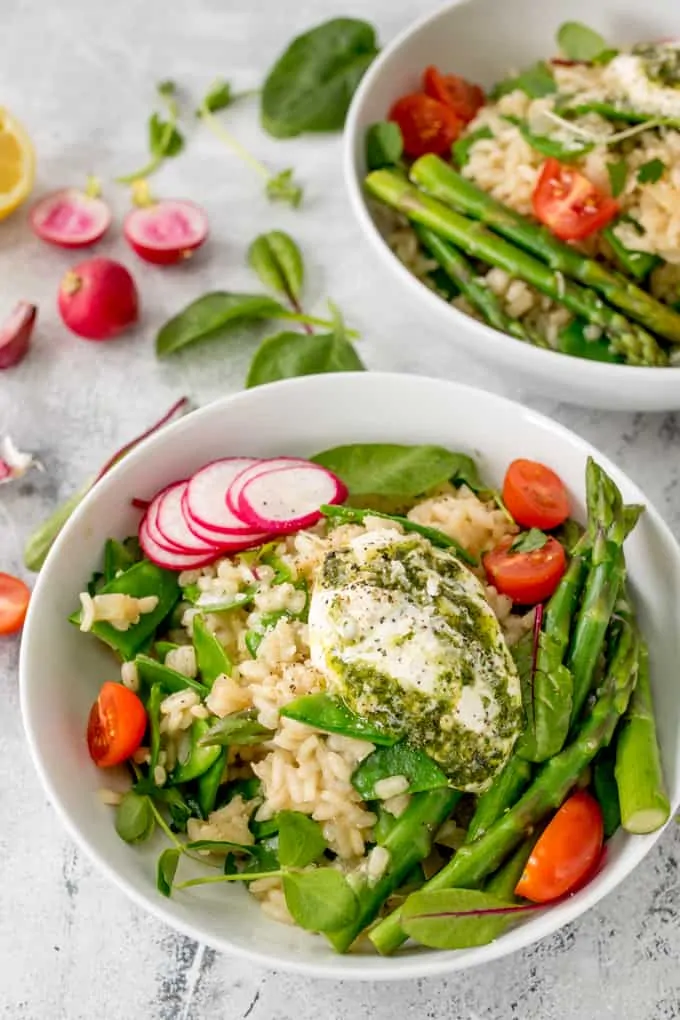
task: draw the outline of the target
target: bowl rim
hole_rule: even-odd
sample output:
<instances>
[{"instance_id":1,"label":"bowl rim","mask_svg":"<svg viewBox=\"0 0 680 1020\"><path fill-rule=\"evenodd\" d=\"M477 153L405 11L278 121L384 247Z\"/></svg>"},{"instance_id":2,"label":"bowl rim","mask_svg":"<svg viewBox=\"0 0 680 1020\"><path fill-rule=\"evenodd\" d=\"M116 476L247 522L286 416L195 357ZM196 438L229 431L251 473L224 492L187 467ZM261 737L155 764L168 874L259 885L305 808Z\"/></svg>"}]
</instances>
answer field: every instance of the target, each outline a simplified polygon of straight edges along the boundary
<instances>
[{"instance_id":1,"label":"bowl rim","mask_svg":"<svg viewBox=\"0 0 680 1020\"><path fill-rule=\"evenodd\" d=\"M447 19L454 10L470 5L475 0L450 0L446 4L412 22L382 49L363 77L349 107L343 134L343 174L351 208L364 235L388 271L401 281L416 302L422 300L441 320L478 334L488 349L486 361L491 362L495 354L510 356L510 344L514 345L516 359L533 360L535 369L543 368L546 372L556 365L554 358L569 359L575 369L578 362L593 383L616 382L624 372L627 380L649 386L653 379L666 378L678 382L680 366L637 366L605 363L573 356L523 343L461 311L428 289L391 251L369 211L357 166L357 154L363 145L361 120L364 104L384 68L410 39L439 21Z\"/></svg>"},{"instance_id":2,"label":"bowl rim","mask_svg":"<svg viewBox=\"0 0 680 1020\"><path fill-rule=\"evenodd\" d=\"M188 919L177 917L155 889L142 893L87 840L62 804L56 785L42 759L39 741L33 722L29 655L39 636L39 602L49 573L57 566L61 548L100 495L118 484L119 476L154 452L156 448L193 429L197 421L252 398L252 389L221 397L197 409L143 441L93 486L66 524L49 553L35 585L24 628L19 659L20 704L25 736L33 763L47 796L71 839L107 877L137 905L162 922L202 944L265 967L327 980L386 981L442 976L495 961L534 944L583 915L628 878L661 837L680 806L680 795L673 805L667 824L652 834L637 836L625 872L619 876L605 866L596 885L591 885L502 938L484 946L462 951L423 950L407 956L347 955L328 963L315 960L296 960L232 943L229 938L208 935ZM408 386L444 389L486 399L520 416L529 415L533 422L549 429L585 455L591 454L618 483L625 482L637 501L643 502L655 529L672 545L680 566L680 546L659 511L640 490L636 483L590 442L557 421L514 400L466 383L400 372L353 372L294 378L257 387L260 394L285 388L290 390L341 385L378 387L408 380Z\"/></svg>"}]
</instances>

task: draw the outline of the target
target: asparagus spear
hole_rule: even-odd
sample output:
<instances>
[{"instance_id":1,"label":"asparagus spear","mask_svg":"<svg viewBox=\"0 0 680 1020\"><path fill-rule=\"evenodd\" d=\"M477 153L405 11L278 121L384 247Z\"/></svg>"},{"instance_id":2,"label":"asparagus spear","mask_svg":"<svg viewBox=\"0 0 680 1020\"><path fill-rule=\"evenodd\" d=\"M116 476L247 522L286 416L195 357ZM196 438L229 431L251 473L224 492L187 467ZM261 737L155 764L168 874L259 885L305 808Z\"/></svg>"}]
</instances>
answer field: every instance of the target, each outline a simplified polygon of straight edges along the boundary
<instances>
[{"instance_id":1,"label":"asparagus spear","mask_svg":"<svg viewBox=\"0 0 680 1020\"><path fill-rule=\"evenodd\" d=\"M619 796L622 824L627 831L638 834L652 833L666 823L670 813L670 804L666 791L657 740L650 685L648 648L643 644L641 649L638 681L617 741L615 775Z\"/></svg>"},{"instance_id":2,"label":"asparagus spear","mask_svg":"<svg viewBox=\"0 0 680 1020\"><path fill-rule=\"evenodd\" d=\"M531 764L514 753L487 791L478 798L477 805L469 825L465 842L470 843L479 838L510 808L514 805L530 781L531 775Z\"/></svg>"},{"instance_id":3,"label":"asparagus spear","mask_svg":"<svg viewBox=\"0 0 680 1020\"><path fill-rule=\"evenodd\" d=\"M427 155L416 161L411 169L411 179L430 194L466 214L482 221L486 225L545 261L551 269L561 272L602 294L611 304L621 309L653 331L673 342L680 342L680 314L657 300L624 276L587 257L553 236L548 229L537 224L501 203L463 177L437 156Z\"/></svg>"},{"instance_id":4,"label":"asparagus spear","mask_svg":"<svg viewBox=\"0 0 680 1020\"><path fill-rule=\"evenodd\" d=\"M424 889L475 888L502 865L508 856L549 813L559 807L577 782L579 776L601 748L609 743L619 719L625 711L636 681L639 645L637 634L630 620L623 616L617 631L615 645L603 687L590 713L572 742L557 755L544 764L536 778L521 799L480 838L473 843L464 845L444 868L425 884ZM396 950L406 938L400 923L400 913L398 909L375 927L369 937L380 953L388 954Z\"/></svg>"},{"instance_id":5,"label":"asparagus spear","mask_svg":"<svg viewBox=\"0 0 680 1020\"><path fill-rule=\"evenodd\" d=\"M445 787L413 795L409 806L389 830L382 844L391 857L384 875L372 885L364 878L359 885L354 887L360 909L353 923L342 929L328 934L329 941L338 952L345 952L359 935L376 917L388 897L402 885L413 868L429 854L435 833L450 814L461 795L458 791Z\"/></svg>"},{"instance_id":6,"label":"asparagus spear","mask_svg":"<svg viewBox=\"0 0 680 1020\"><path fill-rule=\"evenodd\" d=\"M615 753L616 733L611 745L600 752L593 763L593 769L592 784L594 793L602 811L604 834L605 841L617 831L621 824L619 795L615 777ZM640 684L640 672L636 684Z\"/></svg>"},{"instance_id":7,"label":"asparagus spear","mask_svg":"<svg viewBox=\"0 0 680 1020\"><path fill-rule=\"evenodd\" d=\"M519 846L503 865L489 878L484 887L485 891L503 901L511 903L517 901L514 891L537 840L535 833L523 842Z\"/></svg>"},{"instance_id":8,"label":"asparagus spear","mask_svg":"<svg viewBox=\"0 0 680 1020\"><path fill-rule=\"evenodd\" d=\"M484 226L461 215L436 199L426 195L396 171L380 170L368 174L365 183L370 193L404 215L411 221L428 227L445 239L454 243L467 253L526 281L582 318L604 329L609 334L612 351L622 354L628 363L638 365L667 365L668 357L651 334L605 304L595 292L570 281L531 255L488 230Z\"/></svg>"},{"instance_id":9,"label":"asparagus spear","mask_svg":"<svg viewBox=\"0 0 680 1020\"><path fill-rule=\"evenodd\" d=\"M452 245L444 241L435 233L426 227L415 223L414 231L421 242L451 280L455 282L459 290L490 326L524 341L528 339L527 333L519 320L512 318L505 313L497 296L489 287L480 282L474 268L463 254Z\"/></svg>"}]
</instances>

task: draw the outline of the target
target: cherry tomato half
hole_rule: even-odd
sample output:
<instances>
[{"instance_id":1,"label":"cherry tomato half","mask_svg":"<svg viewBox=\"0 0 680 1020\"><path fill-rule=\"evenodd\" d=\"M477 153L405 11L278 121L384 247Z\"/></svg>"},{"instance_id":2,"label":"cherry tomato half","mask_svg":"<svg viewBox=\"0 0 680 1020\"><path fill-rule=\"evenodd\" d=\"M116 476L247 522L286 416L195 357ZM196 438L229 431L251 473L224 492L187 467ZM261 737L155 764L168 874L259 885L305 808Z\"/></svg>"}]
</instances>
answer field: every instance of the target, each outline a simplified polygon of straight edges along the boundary
<instances>
[{"instance_id":1,"label":"cherry tomato half","mask_svg":"<svg viewBox=\"0 0 680 1020\"><path fill-rule=\"evenodd\" d=\"M8 635L18 632L24 623L30 597L30 590L20 579L8 574L0 572L0 635Z\"/></svg>"},{"instance_id":2,"label":"cherry tomato half","mask_svg":"<svg viewBox=\"0 0 680 1020\"><path fill-rule=\"evenodd\" d=\"M518 524L526 528L534 527L544 530L551 530L564 522L569 515L569 499L565 486L557 474L541 463L524 459L517 459L510 464L507 470L503 486L503 500L508 510Z\"/></svg>"},{"instance_id":3,"label":"cherry tomato half","mask_svg":"<svg viewBox=\"0 0 680 1020\"><path fill-rule=\"evenodd\" d=\"M509 550L514 538L506 538L498 547L483 556L483 563L489 583L516 603L524 605L533 605L546 600L553 594L566 568L566 556L562 545L554 538L548 537L545 545L538 549L528 552L513 552Z\"/></svg>"},{"instance_id":4,"label":"cherry tomato half","mask_svg":"<svg viewBox=\"0 0 680 1020\"><path fill-rule=\"evenodd\" d=\"M423 88L425 93L447 106L466 124L470 122L485 103L485 96L481 87L455 75L443 75L435 66L429 66L425 71L423 77Z\"/></svg>"},{"instance_id":5,"label":"cherry tomato half","mask_svg":"<svg viewBox=\"0 0 680 1020\"><path fill-rule=\"evenodd\" d=\"M145 708L138 696L131 690L116 682L107 682L102 685L99 695L90 712L87 729L87 740L90 756L99 767L110 767L121 763L131 756L140 746L146 729L147 719Z\"/></svg>"},{"instance_id":6,"label":"cherry tomato half","mask_svg":"<svg viewBox=\"0 0 680 1020\"><path fill-rule=\"evenodd\" d=\"M427 95L418 93L405 96L395 102L390 111L388 119L397 123L401 130L406 155L415 158L430 153L441 155L448 154L452 144L464 129L464 123L449 107Z\"/></svg>"},{"instance_id":7,"label":"cherry tomato half","mask_svg":"<svg viewBox=\"0 0 680 1020\"><path fill-rule=\"evenodd\" d=\"M590 180L571 167L563 165L553 158L548 158L544 164L532 195L533 214L557 237L566 241L583 239L602 228L619 213L619 205L613 198L598 190Z\"/></svg>"},{"instance_id":8,"label":"cherry tomato half","mask_svg":"<svg viewBox=\"0 0 680 1020\"><path fill-rule=\"evenodd\" d=\"M603 823L601 810L595 798L585 791L579 791L568 798L557 812L536 843L515 890L517 895L538 903L548 902L577 889L585 877L594 872L595 866L600 858L603 842Z\"/></svg>"}]
</instances>

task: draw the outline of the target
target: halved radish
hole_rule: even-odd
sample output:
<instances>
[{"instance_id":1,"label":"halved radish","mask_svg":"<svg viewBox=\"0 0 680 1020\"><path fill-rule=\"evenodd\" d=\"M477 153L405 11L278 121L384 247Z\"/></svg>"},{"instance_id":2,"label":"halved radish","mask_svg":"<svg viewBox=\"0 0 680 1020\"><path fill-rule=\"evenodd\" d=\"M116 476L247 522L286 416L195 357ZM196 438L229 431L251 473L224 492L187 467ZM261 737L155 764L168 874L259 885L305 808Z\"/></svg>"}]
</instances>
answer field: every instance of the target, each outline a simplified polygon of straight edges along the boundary
<instances>
[{"instance_id":1,"label":"halved radish","mask_svg":"<svg viewBox=\"0 0 680 1020\"><path fill-rule=\"evenodd\" d=\"M239 515L254 527L261 527L275 533L284 533L311 526L322 517L319 508L322 504L343 503L348 494L345 486L334 474L317 465L309 463L300 466L286 466L265 470L251 478L241 490L238 501Z\"/></svg>"},{"instance_id":2,"label":"halved radish","mask_svg":"<svg viewBox=\"0 0 680 1020\"><path fill-rule=\"evenodd\" d=\"M205 242L208 235L208 220L204 211L192 202L184 200L164 200L132 210L126 217L124 223L124 235L129 244L142 259L153 264L170 265L186 259Z\"/></svg>"},{"instance_id":3,"label":"halved radish","mask_svg":"<svg viewBox=\"0 0 680 1020\"><path fill-rule=\"evenodd\" d=\"M241 512L239 507L241 494L246 485L254 478L262 473L289 467L310 467L310 462L300 458L290 457L279 457L254 461L243 469L233 480L227 490L227 506L237 518L241 520Z\"/></svg>"},{"instance_id":4,"label":"halved radish","mask_svg":"<svg viewBox=\"0 0 680 1020\"><path fill-rule=\"evenodd\" d=\"M209 541L211 537L220 540L228 536L258 537L253 528L235 515L227 504L227 494L232 483L245 469L255 465L259 466L266 462L246 457L232 457L214 461L194 474L188 483L183 505L188 527L196 536ZM261 534L262 541L267 536Z\"/></svg>"},{"instance_id":5,"label":"halved radish","mask_svg":"<svg viewBox=\"0 0 680 1020\"><path fill-rule=\"evenodd\" d=\"M27 354L38 311L37 307L25 301L20 301L15 307L11 315L0 327L0 370L9 368L19 363Z\"/></svg>"},{"instance_id":6,"label":"halved radish","mask_svg":"<svg viewBox=\"0 0 680 1020\"><path fill-rule=\"evenodd\" d=\"M187 487L187 481L180 481L167 487L160 496L155 498L155 534L153 527L150 531L159 544L169 546L171 550L196 555L220 552L222 547L216 535L210 542L197 537L189 530L182 508L182 498ZM154 519L150 513L150 520Z\"/></svg>"},{"instance_id":7,"label":"halved radish","mask_svg":"<svg viewBox=\"0 0 680 1020\"><path fill-rule=\"evenodd\" d=\"M169 551L158 544L150 534L145 517L139 528L139 537L140 545L147 558L163 568L180 572L184 570L195 569L205 566L219 557L219 552L214 552L209 555L199 555Z\"/></svg>"},{"instance_id":8,"label":"halved radish","mask_svg":"<svg viewBox=\"0 0 680 1020\"><path fill-rule=\"evenodd\" d=\"M69 188L50 193L35 204L30 213L30 224L37 236L46 242L66 248L78 248L93 244L102 238L111 225L112 215L107 205L101 198L89 195L74 188Z\"/></svg>"}]
</instances>

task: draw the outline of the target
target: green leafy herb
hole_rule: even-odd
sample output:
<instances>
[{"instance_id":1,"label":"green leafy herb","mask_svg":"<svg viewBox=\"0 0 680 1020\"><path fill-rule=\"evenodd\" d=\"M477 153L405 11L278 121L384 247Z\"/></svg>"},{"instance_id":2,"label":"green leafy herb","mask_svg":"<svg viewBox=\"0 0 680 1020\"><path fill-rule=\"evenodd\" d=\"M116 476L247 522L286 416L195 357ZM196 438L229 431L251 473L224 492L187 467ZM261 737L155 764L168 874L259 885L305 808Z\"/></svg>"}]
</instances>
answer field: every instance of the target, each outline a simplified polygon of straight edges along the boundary
<instances>
[{"instance_id":1,"label":"green leafy herb","mask_svg":"<svg viewBox=\"0 0 680 1020\"><path fill-rule=\"evenodd\" d=\"M528 553L542 549L546 544L548 540L548 536L542 531L536 528L532 528L527 532L521 533L512 543L510 547L510 552L523 553Z\"/></svg>"},{"instance_id":2,"label":"green leafy herb","mask_svg":"<svg viewBox=\"0 0 680 1020\"><path fill-rule=\"evenodd\" d=\"M346 878L338 871L328 868L321 868L316 870L299 873L286 873L283 877L283 886L286 904L291 915L297 924L306 930L318 932L329 932L336 931L352 923L356 917L358 910L358 903L355 895Z\"/></svg>"},{"instance_id":3,"label":"green leafy herb","mask_svg":"<svg viewBox=\"0 0 680 1020\"><path fill-rule=\"evenodd\" d=\"M225 716L206 730L197 742L200 747L222 746L240 746L257 744L269 739L273 736L273 732L259 723L253 710L248 710L244 712Z\"/></svg>"},{"instance_id":4,"label":"green leafy herb","mask_svg":"<svg viewBox=\"0 0 680 1020\"><path fill-rule=\"evenodd\" d=\"M381 731L368 721L352 712L338 699L323 693L302 696L284 705L280 710L280 716L291 718L326 732L336 733L356 739L362 739L376 744L389 746L397 742L398 737Z\"/></svg>"},{"instance_id":5,"label":"green leafy herb","mask_svg":"<svg viewBox=\"0 0 680 1020\"><path fill-rule=\"evenodd\" d=\"M637 232L642 233L640 226L632 217L621 215L617 221L605 227L602 233L610 245L617 261L622 269L637 280L646 280L653 269L662 263L660 257L654 254L629 248L620 240L616 227L622 222L631 224Z\"/></svg>"},{"instance_id":6,"label":"green leafy herb","mask_svg":"<svg viewBox=\"0 0 680 1020\"><path fill-rule=\"evenodd\" d=\"M405 932L420 944L435 948L448 949L461 949L485 945L502 935L510 926L529 914L532 910L541 909L541 904L514 905L482 891L463 889L420 891L411 894L403 905L400 918Z\"/></svg>"},{"instance_id":7,"label":"green leafy herb","mask_svg":"<svg viewBox=\"0 0 680 1020\"><path fill-rule=\"evenodd\" d=\"M163 851L158 858L157 867L157 887L159 892L166 897L170 897L182 850L172 847Z\"/></svg>"},{"instance_id":8,"label":"green leafy herb","mask_svg":"<svg viewBox=\"0 0 680 1020\"><path fill-rule=\"evenodd\" d=\"M655 183L661 179L666 168L665 163L660 159L656 158L642 164L637 171L637 181L642 184L647 183Z\"/></svg>"},{"instance_id":9,"label":"green leafy herb","mask_svg":"<svg viewBox=\"0 0 680 1020\"><path fill-rule=\"evenodd\" d=\"M580 62L592 62L602 54L607 48L607 43L601 35L580 22L567 22L562 24L558 30L556 39L561 53L569 60Z\"/></svg>"},{"instance_id":10,"label":"green leafy herb","mask_svg":"<svg viewBox=\"0 0 680 1020\"><path fill-rule=\"evenodd\" d=\"M299 812L286 810L278 813L278 854L281 867L302 868L318 860L327 848L327 844L319 824L311 818Z\"/></svg>"},{"instance_id":11,"label":"green leafy herb","mask_svg":"<svg viewBox=\"0 0 680 1020\"><path fill-rule=\"evenodd\" d=\"M364 370L365 366L350 341L334 333L310 335L290 332L281 332L264 340L253 357L246 380L246 387L250 388L282 379L327 373Z\"/></svg>"},{"instance_id":12,"label":"green leafy herb","mask_svg":"<svg viewBox=\"0 0 680 1020\"><path fill-rule=\"evenodd\" d=\"M156 340L156 353L160 357L172 354L200 340L213 339L224 336L237 325L257 323L270 319L290 317L288 311L277 301L266 295L224 292L215 292L206 294L192 302L178 314L169 320L158 332Z\"/></svg>"},{"instance_id":13,"label":"green leafy herb","mask_svg":"<svg viewBox=\"0 0 680 1020\"><path fill-rule=\"evenodd\" d=\"M515 90L520 90L533 99L556 93L558 89L549 65L545 62L540 61L516 77L503 80L495 86L491 93L491 98L495 100Z\"/></svg>"},{"instance_id":14,"label":"green leafy herb","mask_svg":"<svg viewBox=\"0 0 680 1020\"><path fill-rule=\"evenodd\" d=\"M614 162L610 162L606 164L607 170L609 177L612 196L616 198L623 192L626 184L628 173L628 165L626 160L622 158Z\"/></svg>"},{"instance_id":15,"label":"green leafy herb","mask_svg":"<svg viewBox=\"0 0 680 1020\"><path fill-rule=\"evenodd\" d=\"M118 835L126 842L134 844L141 843L151 836L155 828L155 819L150 798L131 789L123 797L116 810L115 828Z\"/></svg>"},{"instance_id":16,"label":"green leafy herb","mask_svg":"<svg viewBox=\"0 0 680 1020\"><path fill-rule=\"evenodd\" d=\"M212 688L215 681L220 675L230 675L232 670L232 663L223 646L216 636L209 631L202 616L196 615L193 620L192 632L197 665L202 681L208 688Z\"/></svg>"},{"instance_id":17,"label":"green leafy herb","mask_svg":"<svg viewBox=\"0 0 680 1020\"><path fill-rule=\"evenodd\" d=\"M284 201L295 207L301 203L303 192L301 186L294 181L292 169L288 168L274 174L263 163L249 152L224 126L215 114L231 105L239 96L234 94L226 81L218 79L210 87L203 99L197 113L208 128L218 139L255 171L264 183L266 196L273 201Z\"/></svg>"},{"instance_id":18,"label":"green leafy herb","mask_svg":"<svg viewBox=\"0 0 680 1020\"><path fill-rule=\"evenodd\" d=\"M399 165L403 154L403 137L399 125L392 121L380 121L369 126L366 133L365 148L365 158L367 171L379 170L386 167Z\"/></svg>"},{"instance_id":19,"label":"green leafy herb","mask_svg":"<svg viewBox=\"0 0 680 1020\"><path fill-rule=\"evenodd\" d=\"M332 131L341 129L353 94L366 70L378 51L374 28L363 20L336 17L295 38L278 59L266 77L261 95L261 122L266 131L276 138L287 138L309 131Z\"/></svg>"},{"instance_id":20,"label":"green leafy herb","mask_svg":"<svg viewBox=\"0 0 680 1020\"><path fill-rule=\"evenodd\" d=\"M529 127L527 122L513 116L505 116L504 120L515 125L523 138L529 146L546 157L558 159L562 162L572 162L581 158L595 147L595 143L577 140L570 144L558 140L548 135L535 134Z\"/></svg>"},{"instance_id":21,"label":"green leafy herb","mask_svg":"<svg viewBox=\"0 0 680 1020\"><path fill-rule=\"evenodd\" d=\"M251 244L248 250L248 263L267 287L285 296L291 303L296 311L301 311L298 303L301 296L304 277L304 265L302 255L296 242L286 232L276 230L258 236Z\"/></svg>"},{"instance_id":22,"label":"green leafy herb","mask_svg":"<svg viewBox=\"0 0 680 1020\"><path fill-rule=\"evenodd\" d=\"M451 478L460 460L460 455L434 445L408 446L393 444L374 444L369 443L339 446L320 453L311 459L339 476L347 486L352 495L395 496L409 497L419 495Z\"/></svg>"},{"instance_id":23,"label":"green leafy herb","mask_svg":"<svg viewBox=\"0 0 680 1020\"><path fill-rule=\"evenodd\" d=\"M364 800L379 799L375 790L376 782L395 776L405 776L409 782L408 789L402 792L415 793L447 786L449 781L444 773L432 758L403 740L391 747L381 747L360 762L352 776L351 783Z\"/></svg>"},{"instance_id":24,"label":"green leafy herb","mask_svg":"<svg viewBox=\"0 0 680 1020\"><path fill-rule=\"evenodd\" d=\"M492 131L487 125L463 136L454 142L452 146L452 158L457 167L461 169L468 163L470 155L470 151L477 141L491 139L494 137Z\"/></svg>"},{"instance_id":25,"label":"green leafy herb","mask_svg":"<svg viewBox=\"0 0 680 1020\"><path fill-rule=\"evenodd\" d=\"M156 111L151 115L148 125L148 141L151 158L144 166L132 173L116 178L119 183L132 184L148 177L158 169L165 159L177 156L184 149L184 138L177 127L178 111L175 85L168 80L157 85L157 92L164 101L167 109L167 119L163 119Z\"/></svg>"}]
</instances>

